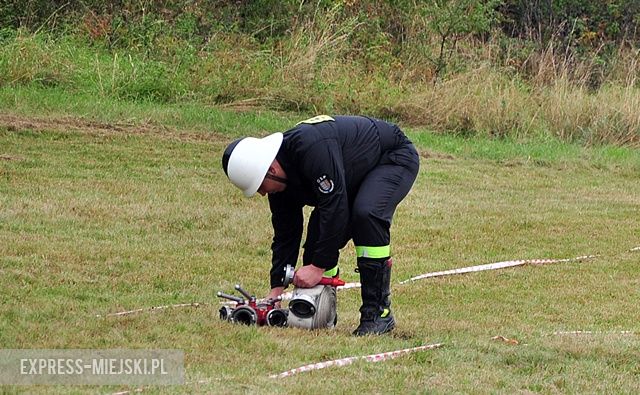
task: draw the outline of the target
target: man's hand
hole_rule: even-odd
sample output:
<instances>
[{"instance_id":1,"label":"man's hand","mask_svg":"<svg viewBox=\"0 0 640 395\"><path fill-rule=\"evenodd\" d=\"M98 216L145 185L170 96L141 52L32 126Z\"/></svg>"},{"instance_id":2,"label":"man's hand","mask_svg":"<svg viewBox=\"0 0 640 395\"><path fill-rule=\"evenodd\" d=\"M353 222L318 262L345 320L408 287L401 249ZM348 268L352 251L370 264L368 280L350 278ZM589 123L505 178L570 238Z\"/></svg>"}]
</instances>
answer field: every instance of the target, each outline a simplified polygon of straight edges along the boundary
<instances>
[{"instance_id":1,"label":"man's hand","mask_svg":"<svg viewBox=\"0 0 640 395\"><path fill-rule=\"evenodd\" d=\"M276 288L272 288L268 295L267 295L265 299L275 299L279 296L284 292L284 287L274 287ZM275 303L274 304L275 308L280 308L280 303L279 301Z\"/></svg>"},{"instance_id":2,"label":"man's hand","mask_svg":"<svg viewBox=\"0 0 640 395\"><path fill-rule=\"evenodd\" d=\"M296 271L293 281L294 285L301 288L309 288L313 287L319 283L323 276L325 269L317 267L311 264L303 267Z\"/></svg>"}]
</instances>

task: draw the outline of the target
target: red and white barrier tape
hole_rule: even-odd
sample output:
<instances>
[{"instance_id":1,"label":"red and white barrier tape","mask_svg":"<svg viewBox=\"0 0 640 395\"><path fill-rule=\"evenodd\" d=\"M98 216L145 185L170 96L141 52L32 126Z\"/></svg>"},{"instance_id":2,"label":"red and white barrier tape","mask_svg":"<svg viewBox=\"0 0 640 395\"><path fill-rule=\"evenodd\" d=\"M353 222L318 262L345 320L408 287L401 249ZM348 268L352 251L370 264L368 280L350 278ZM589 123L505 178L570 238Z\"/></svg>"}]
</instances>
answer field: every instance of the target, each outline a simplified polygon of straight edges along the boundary
<instances>
[{"instance_id":1,"label":"red and white barrier tape","mask_svg":"<svg viewBox=\"0 0 640 395\"><path fill-rule=\"evenodd\" d=\"M569 262L576 261L581 261L596 258L596 255L589 255L587 256L582 256L573 258L561 259L538 259L516 260L499 262L474 266L430 273L419 275L403 281L399 284L404 284L422 279L475 272L490 270L494 270L530 264L534 264L538 265Z\"/></svg>"},{"instance_id":2,"label":"red and white barrier tape","mask_svg":"<svg viewBox=\"0 0 640 395\"><path fill-rule=\"evenodd\" d=\"M536 259L514 260L480 265L422 274L400 282L399 284L404 284L422 279L439 277L451 275L500 269L531 264L539 265L580 261L597 258L600 255L588 255L573 258L557 259ZM115 313L106 314L105 316L123 316L141 312L162 310L164 309L180 307L199 307L207 303L194 302L181 304L143 308ZM337 287L337 290L342 290L362 287L360 282L353 282ZM292 296L293 292L286 292L281 295L282 301L290 300ZM633 252L640 251L640 246L628 250L628 252ZM233 302L221 302L221 304L233 304ZM97 317L102 317L102 315L97 315Z\"/></svg>"},{"instance_id":3,"label":"red and white barrier tape","mask_svg":"<svg viewBox=\"0 0 640 395\"><path fill-rule=\"evenodd\" d=\"M206 378L208 379L203 379L192 381L188 381L183 384L183 385L187 385L208 384L214 381L220 381L223 379L219 378ZM131 390L127 390L113 393L110 395L127 395L133 393L139 393L143 392L148 388L143 387L139 387Z\"/></svg>"},{"instance_id":4,"label":"red and white barrier tape","mask_svg":"<svg viewBox=\"0 0 640 395\"><path fill-rule=\"evenodd\" d=\"M553 335L633 335L640 332L627 330L615 331L589 331L577 330L575 331L558 331L553 333Z\"/></svg>"},{"instance_id":5,"label":"red and white barrier tape","mask_svg":"<svg viewBox=\"0 0 640 395\"><path fill-rule=\"evenodd\" d=\"M439 348L443 346L443 342L421 346L382 353L363 356L356 356L305 365L300 367L268 376L271 378L285 378L299 373L336 366L340 367L349 365L359 360L364 360L367 362L378 362L393 359L407 354ZM110 394L113 395L126 395L134 392L138 393L143 392L145 387L127 391L123 391ZM210 383L214 379L204 379L185 383L186 384L205 384Z\"/></svg>"},{"instance_id":6,"label":"red and white barrier tape","mask_svg":"<svg viewBox=\"0 0 640 395\"><path fill-rule=\"evenodd\" d=\"M196 307L196 308L201 306L206 305L206 303L196 302L188 303L169 305L157 306L132 310L106 314L104 317L117 316L124 316L138 313L142 312L146 312L157 311L171 308L190 307ZM102 317L104 316L99 314L95 317Z\"/></svg>"},{"instance_id":7,"label":"red and white barrier tape","mask_svg":"<svg viewBox=\"0 0 640 395\"><path fill-rule=\"evenodd\" d=\"M358 360L364 360L368 362L377 362L396 358L400 356L415 352L428 350L438 348L443 346L443 343L437 343L435 344L425 345L406 349L364 356L355 356L306 365L280 373L270 375L270 378L282 378L291 376L300 373L309 371L322 369L334 366L344 366L349 365Z\"/></svg>"},{"instance_id":8,"label":"red and white barrier tape","mask_svg":"<svg viewBox=\"0 0 640 395\"><path fill-rule=\"evenodd\" d=\"M138 388L131 390L127 390L113 393L110 395L125 395L133 393L140 393L144 391L146 389L142 388Z\"/></svg>"},{"instance_id":9,"label":"red and white barrier tape","mask_svg":"<svg viewBox=\"0 0 640 395\"><path fill-rule=\"evenodd\" d=\"M530 264L537 264L537 265L580 261L597 258L601 255L587 255L573 258L559 259L536 259L516 260L506 261L474 266L430 273L419 275L403 281L399 284L403 284L421 279L445 276L449 275L460 274L489 270L493 270ZM640 245L639 247L634 247L626 252L631 252L640 251Z\"/></svg>"}]
</instances>

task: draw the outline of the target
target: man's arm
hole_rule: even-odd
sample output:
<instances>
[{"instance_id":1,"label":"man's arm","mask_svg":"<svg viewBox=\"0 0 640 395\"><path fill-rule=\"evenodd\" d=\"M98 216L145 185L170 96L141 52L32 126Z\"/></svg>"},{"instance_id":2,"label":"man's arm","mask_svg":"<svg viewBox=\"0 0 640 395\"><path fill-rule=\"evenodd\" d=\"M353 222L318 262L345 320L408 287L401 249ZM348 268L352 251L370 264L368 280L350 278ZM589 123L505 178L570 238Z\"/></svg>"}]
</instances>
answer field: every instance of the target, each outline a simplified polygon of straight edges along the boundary
<instances>
[{"instance_id":1,"label":"man's arm","mask_svg":"<svg viewBox=\"0 0 640 395\"><path fill-rule=\"evenodd\" d=\"M283 285L282 280L284 273L284 269L286 265L291 265L295 267L297 261L303 230L303 218L302 205L290 197L286 191L279 193L269 195L269 202L272 215L272 224L274 231L274 235L271 247L272 251L272 266L270 272L270 282L271 288L281 287Z\"/></svg>"},{"instance_id":2,"label":"man's arm","mask_svg":"<svg viewBox=\"0 0 640 395\"><path fill-rule=\"evenodd\" d=\"M310 182L317 199L317 205L315 211L317 218L317 238L314 244L314 249L311 262L304 262L326 270L334 267L337 263L339 250L345 238L350 215L346 190L342 154L341 149L336 141L332 139L325 139L317 142L305 152L302 162L302 172Z\"/></svg>"}]
</instances>

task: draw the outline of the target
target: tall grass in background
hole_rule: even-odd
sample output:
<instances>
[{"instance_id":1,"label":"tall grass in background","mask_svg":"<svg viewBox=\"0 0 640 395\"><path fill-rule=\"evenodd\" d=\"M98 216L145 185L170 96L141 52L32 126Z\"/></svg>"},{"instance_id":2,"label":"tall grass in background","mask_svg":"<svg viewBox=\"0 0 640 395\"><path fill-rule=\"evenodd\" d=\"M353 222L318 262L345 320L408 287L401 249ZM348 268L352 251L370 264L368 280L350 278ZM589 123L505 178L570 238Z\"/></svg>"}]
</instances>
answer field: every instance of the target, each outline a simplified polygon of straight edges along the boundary
<instances>
[{"instance_id":1,"label":"tall grass in background","mask_svg":"<svg viewBox=\"0 0 640 395\"><path fill-rule=\"evenodd\" d=\"M22 30L2 30L0 37L0 85L5 86L45 86L104 97L155 102L178 102L193 101L239 109L264 108L311 113L362 113L449 133L525 139L550 136L586 144L608 144L640 146L640 125L639 50L631 46L622 46L607 55L607 66L603 66L603 55L598 51L580 56L550 46L540 49L495 35L481 41L472 37L462 38L448 58L446 70L436 72L437 37L429 37L419 26L407 32L403 48L394 47L387 36L366 31L369 42L358 36L371 27L355 16L345 17L335 10L298 19L284 38L265 44L237 32L218 32L197 45L172 33L168 26L152 25L154 34L130 32L150 38L145 46L134 44L122 47L95 37L95 26L66 34L33 33Z\"/></svg>"}]
</instances>

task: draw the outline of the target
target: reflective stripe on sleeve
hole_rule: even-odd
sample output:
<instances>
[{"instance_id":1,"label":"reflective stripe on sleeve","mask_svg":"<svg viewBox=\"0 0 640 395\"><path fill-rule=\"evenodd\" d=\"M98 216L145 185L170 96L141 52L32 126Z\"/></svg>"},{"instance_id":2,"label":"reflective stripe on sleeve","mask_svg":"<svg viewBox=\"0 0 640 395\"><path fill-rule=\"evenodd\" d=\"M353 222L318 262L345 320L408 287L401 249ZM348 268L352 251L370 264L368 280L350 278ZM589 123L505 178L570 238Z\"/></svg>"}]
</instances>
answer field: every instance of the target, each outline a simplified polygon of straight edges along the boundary
<instances>
[{"instance_id":1,"label":"reflective stripe on sleeve","mask_svg":"<svg viewBox=\"0 0 640 395\"><path fill-rule=\"evenodd\" d=\"M328 270L324 272L323 276L326 277L333 277L337 275L338 273L338 267L337 265L332 269Z\"/></svg>"}]
</instances>

